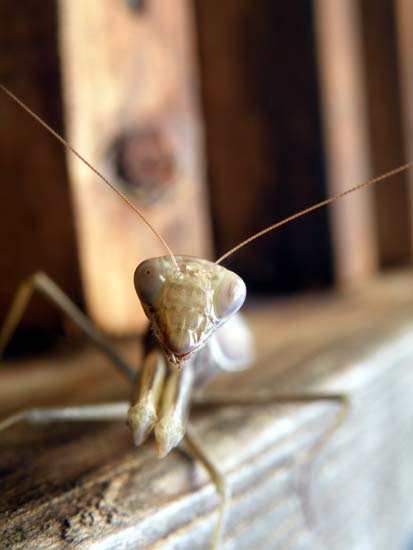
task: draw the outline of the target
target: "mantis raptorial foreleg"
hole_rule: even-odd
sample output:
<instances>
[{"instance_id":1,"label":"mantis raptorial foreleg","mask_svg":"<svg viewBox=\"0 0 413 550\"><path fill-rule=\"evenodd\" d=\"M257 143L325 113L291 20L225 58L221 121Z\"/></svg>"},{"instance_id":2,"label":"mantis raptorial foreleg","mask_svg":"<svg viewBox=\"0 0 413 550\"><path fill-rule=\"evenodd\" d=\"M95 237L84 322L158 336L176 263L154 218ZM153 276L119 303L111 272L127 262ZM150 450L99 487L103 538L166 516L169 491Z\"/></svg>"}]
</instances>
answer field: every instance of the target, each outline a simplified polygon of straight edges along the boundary
<instances>
[{"instance_id":1,"label":"mantis raptorial foreleg","mask_svg":"<svg viewBox=\"0 0 413 550\"><path fill-rule=\"evenodd\" d=\"M68 296L43 272L36 272L23 282L18 289L16 293L11 306L0 331L0 357L2 356L7 346L23 316L29 301L34 291L38 291L43 295L55 306L71 319L82 331L103 353L107 355L112 362L130 381L134 380L136 375L134 370L120 357L108 340L104 336L80 310Z\"/></svg>"}]
</instances>

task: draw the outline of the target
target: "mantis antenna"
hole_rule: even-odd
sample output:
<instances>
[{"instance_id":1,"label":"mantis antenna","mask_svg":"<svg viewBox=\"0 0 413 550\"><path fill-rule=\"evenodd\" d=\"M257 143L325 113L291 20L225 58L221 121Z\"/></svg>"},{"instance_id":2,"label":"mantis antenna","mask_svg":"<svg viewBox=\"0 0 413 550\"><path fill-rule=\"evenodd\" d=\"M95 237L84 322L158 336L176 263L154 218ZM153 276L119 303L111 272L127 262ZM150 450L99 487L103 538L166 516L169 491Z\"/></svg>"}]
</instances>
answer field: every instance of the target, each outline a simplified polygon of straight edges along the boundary
<instances>
[{"instance_id":1,"label":"mantis antenna","mask_svg":"<svg viewBox=\"0 0 413 550\"><path fill-rule=\"evenodd\" d=\"M243 247L262 236L292 221L305 215L310 212L325 206L354 192L383 180L394 175L407 170L413 167L413 161L409 162L383 174L377 177L364 182L310 206L273 224L261 230L239 243L217 259L214 264L220 264L225 259Z\"/></svg>"},{"instance_id":2,"label":"mantis antenna","mask_svg":"<svg viewBox=\"0 0 413 550\"><path fill-rule=\"evenodd\" d=\"M175 257L167 243L146 218L140 210L110 181L102 174L76 150L59 134L54 130L6 87L0 83L0 89L21 107L61 143L72 153L77 157L96 175L122 199L141 219L160 241L167 251L171 258L175 267L178 268L178 267Z\"/></svg>"}]
</instances>

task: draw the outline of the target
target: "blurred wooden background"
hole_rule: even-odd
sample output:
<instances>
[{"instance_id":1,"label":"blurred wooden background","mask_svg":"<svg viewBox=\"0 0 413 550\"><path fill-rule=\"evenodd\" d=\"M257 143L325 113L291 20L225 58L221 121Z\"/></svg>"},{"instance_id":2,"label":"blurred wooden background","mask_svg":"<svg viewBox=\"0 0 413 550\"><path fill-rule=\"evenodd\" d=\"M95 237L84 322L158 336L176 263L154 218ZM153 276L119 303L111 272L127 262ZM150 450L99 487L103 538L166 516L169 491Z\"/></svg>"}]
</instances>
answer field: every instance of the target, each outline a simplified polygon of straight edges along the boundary
<instances>
[{"instance_id":1,"label":"blurred wooden background","mask_svg":"<svg viewBox=\"0 0 413 550\"><path fill-rule=\"evenodd\" d=\"M17 3L7 0L1 3L1 36L0 79L128 193L177 252L216 257L249 234L322 198L394 167L411 157L412 115L412 73L409 53L412 42L412 8L407 0L381 2L328 0L290 4L267 0L172 2L91 1L83 4L50 1ZM0 163L2 168L0 239L0 314L2 318L19 282L38 268L45 271L108 332L122 335L142 326L143 318L133 294L131 280L134 266L147 256L163 253L150 233L122 203L24 113L5 97L0 100ZM241 273L251 293L280 294L338 285L354 286L382 269L410 263L410 242L408 178L404 175L357 195L334 207L312 214L252 244L229 259L225 265ZM62 321L41 299L34 300L19 333L28 347L27 335L54 336ZM212 221L214 252L212 246L209 217Z\"/></svg>"},{"instance_id":2,"label":"blurred wooden background","mask_svg":"<svg viewBox=\"0 0 413 550\"><path fill-rule=\"evenodd\" d=\"M122 188L162 233L175 252L216 257L249 234L297 210L412 158L413 10L410 0L318 0L292 3L263 0L194 1L165 0L11 1L0 2L0 79ZM251 294L284 295L318 289L358 288L351 294L331 293L329 297L266 303L248 312L262 356L254 370L214 381L213 391L264 390L271 387L289 390L349 391L353 405L350 419L329 446L317 479L326 491L317 493L334 545L380 538L385 550L396 535L405 542L411 514L411 437L412 281L411 273L379 279L378 272L410 264L411 234L408 177L404 175L291 224L240 251L224 264L243 275ZM203 474L177 452L157 463L151 442L137 453L125 426L64 426L6 432L2 441L3 502L2 537L18 548L39 541L48 548L84 539L84 545L127 533L129 546L144 537L153 545L157 532L167 546L182 539L201 549L209 538L216 496ZM153 238L120 201L6 97L0 97L0 205L0 319L21 279L42 268L110 335L140 331L144 319L131 287L134 265L149 255L161 253ZM235 493L228 534L229 544L261 547L266 536L310 536L297 498L296 457L322 431L330 405L299 408L204 413L193 421L212 455L229 475ZM88 348L21 361L2 364L0 391L1 416L27 406L97 401L128 396L129 389L98 353ZM27 352L55 340L66 326L58 313L36 296L15 340L15 349ZM132 364L140 364L135 337L118 346ZM312 433L301 419L319 409ZM170 517L170 503L177 506L172 525L158 517ZM289 446L285 455L279 438Z\"/></svg>"},{"instance_id":3,"label":"blurred wooden background","mask_svg":"<svg viewBox=\"0 0 413 550\"><path fill-rule=\"evenodd\" d=\"M408 39L413 34L408 2L365 2L333 0L293 3L260 0L254 2L231 0L226 3L197 1L201 65L215 242L220 253L254 231L307 205L396 166L411 156L411 98L406 91L409 79ZM241 251L228 262L250 282L254 290L276 292L324 286L334 281L349 286L366 279L380 267L399 266L409 262L409 223L407 177L401 176L366 193L361 193L327 211L315 213L278 231Z\"/></svg>"}]
</instances>

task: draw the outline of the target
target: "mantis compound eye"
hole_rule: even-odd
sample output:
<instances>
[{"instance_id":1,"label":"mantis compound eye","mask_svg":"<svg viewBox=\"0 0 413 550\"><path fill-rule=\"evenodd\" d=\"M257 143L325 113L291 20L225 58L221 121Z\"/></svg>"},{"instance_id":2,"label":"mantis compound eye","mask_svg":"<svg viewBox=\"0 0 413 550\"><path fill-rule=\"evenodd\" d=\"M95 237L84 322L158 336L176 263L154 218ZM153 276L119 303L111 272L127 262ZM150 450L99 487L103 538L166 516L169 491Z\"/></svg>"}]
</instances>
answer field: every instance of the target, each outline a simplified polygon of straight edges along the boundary
<instances>
[{"instance_id":1,"label":"mantis compound eye","mask_svg":"<svg viewBox=\"0 0 413 550\"><path fill-rule=\"evenodd\" d=\"M224 275L216 289L214 295L214 307L215 313L220 322L224 322L238 311L242 306L246 297L246 286L243 280L233 272L225 270Z\"/></svg>"},{"instance_id":2,"label":"mantis compound eye","mask_svg":"<svg viewBox=\"0 0 413 550\"><path fill-rule=\"evenodd\" d=\"M152 258L141 263L136 269L134 275L134 286L140 300L146 305L153 307L159 299L162 287L165 281L165 275L164 277L165 268L161 258Z\"/></svg>"}]
</instances>

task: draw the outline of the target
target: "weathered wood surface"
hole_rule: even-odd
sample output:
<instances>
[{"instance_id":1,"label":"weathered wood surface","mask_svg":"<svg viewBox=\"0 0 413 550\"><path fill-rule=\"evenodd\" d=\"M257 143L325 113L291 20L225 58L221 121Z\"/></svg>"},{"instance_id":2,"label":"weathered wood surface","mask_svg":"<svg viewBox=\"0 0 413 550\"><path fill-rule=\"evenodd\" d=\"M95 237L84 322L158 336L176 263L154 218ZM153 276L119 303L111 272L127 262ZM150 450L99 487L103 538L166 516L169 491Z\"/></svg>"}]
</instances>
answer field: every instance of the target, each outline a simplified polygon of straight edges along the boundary
<instances>
[{"instance_id":1,"label":"weathered wood surface","mask_svg":"<svg viewBox=\"0 0 413 550\"><path fill-rule=\"evenodd\" d=\"M258 340L259 360L252 371L222 376L210 385L214 395L234 395L249 391L346 391L352 398L352 409L348 420L317 459L310 484L313 526L306 524L298 489L300 470L295 461L321 436L336 407L329 403L300 406L271 406L248 409L232 408L194 414L193 423L211 457L228 476L233 495L223 549L284 548L384 549L406 547L412 517L413 405L413 275L409 272L377 281L357 293L265 305L256 304L248 313ZM218 500L204 470L176 451L158 461L151 441L140 450L133 449L128 429L122 425L63 425L26 429L22 426L0 435L0 547L15 550L26 548L49 549L207 549ZM90 351L18 365L6 364L0 372L0 392L1 414L26 404L93 401L127 396L128 388L99 355ZM138 356L135 343L120 346L129 357ZM44 396L39 388L44 381L49 381Z\"/></svg>"}]
</instances>

